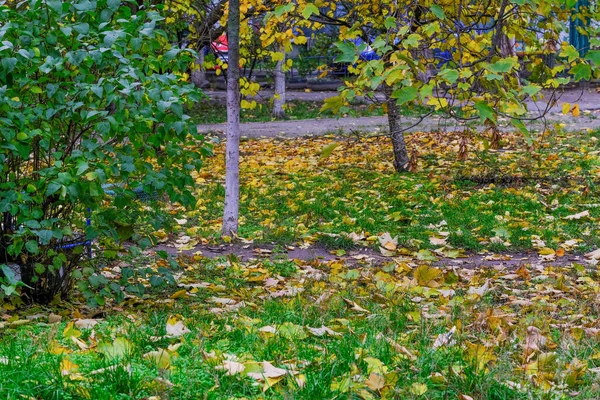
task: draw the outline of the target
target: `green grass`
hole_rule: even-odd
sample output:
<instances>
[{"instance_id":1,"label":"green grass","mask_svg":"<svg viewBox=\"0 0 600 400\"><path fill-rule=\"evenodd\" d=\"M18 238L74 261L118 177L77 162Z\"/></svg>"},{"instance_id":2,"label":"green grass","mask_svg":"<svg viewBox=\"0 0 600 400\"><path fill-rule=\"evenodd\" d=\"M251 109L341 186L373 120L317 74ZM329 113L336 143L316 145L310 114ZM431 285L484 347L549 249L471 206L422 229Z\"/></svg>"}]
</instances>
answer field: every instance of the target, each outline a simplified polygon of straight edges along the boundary
<instances>
[{"instance_id":1,"label":"green grass","mask_svg":"<svg viewBox=\"0 0 600 400\"><path fill-rule=\"evenodd\" d=\"M209 124L222 123L226 122L226 108L224 103L215 100L197 103L189 112L195 123L202 124ZM320 112L323 102L309 101L299 101L293 100L286 103L286 119L291 120L301 120L323 118L332 118L336 116L326 112ZM268 102L260 102L255 109L244 109L241 113L241 122L265 122L274 120L272 113L272 105ZM352 117L371 116L379 116L384 115L382 108L373 104L354 104L347 115Z\"/></svg>"},{"instance_id":2,"label":"green grass","mask_svg":"<svg viewBox=\"0 0 600 400\"><path fill-rule=\"evenodd\" d=\"M455 153L445 150L454 137L450 134L432 145L430 134L410 135L407 140L432 146L431 150L422 145L418 172L401 175L393 173L390 164L389 144L385 138L367 139L357 142L328 138L266 141L250 140L243 143L240 235L257 241L290 244L306 241L316 243L330 249L347 249L356 245L346 235L352 232L374 237L386 232L398 237L400 245L413 249L433 249L440 246L430 244L429 238L447 231L449 245L467 251L493 250L497 252L529 250L533 248L532 238L539 236L547 246L556 250L567 240L579 239L579 253L600 246L599 207L600 162L595 154L600 148L593 135L559 133L532 152L521 151L521 144L508 144L507 151L498 152L479 150L472 153L469 160L460 163ZM218 149L216 158L207 160L207 180L198 189L203 209L188 215L189 223L202 236L218 240L224 192L221 181L220 156ZM339 145L326 160L319 156L321 149L335 142ZM570 219L566 217L588 210L590 218Z\"/></svg>"},{"instance_id":3,"label":"green grass","mask_svg":"<svg viewBox=\"0 0 600 400\"><path fill-rule=\"evenodd\" d=\"M225 259L205 260L189 265L183 280L191 282L212 281L216 283L182 299L166 301L160 296L126 304L123 311L112 311L93 328L75 331L79 343L90 347L82 349L66 334L67 322L56 324L36 323L0 331L0 364L0 392L5 398L84 399L139 399L152 397L175 399L291 399L378 398L387 399L446 399L466 395L479 399L561 398L576 390L580 399L594 399L596 374L588 370L600 366L600 343L595 337L579 336L568 328L556 329L548 325L568 321L574 313L586 311L579 324L585 324L600 316L598 307L594 307L593 283L583 287L581 282L598 277L593 273L562 269L530 270L531 278L507 281L493 271L479 270L472 276L473 284L453 280L447 272L435 279L436 284L406 285L413 274L398 266L376 267L363 264L356 269L333 263L312 265L327 276L326 280L307 278L296 265L283 264L276 260L237 264ZM220 367L225 359L246 363L267 361L277 367L293 368L301 382L300 386L291 375L272 382L272 387L264 388L264 383L240 373L229 375ZM541 354L551 354L555 360L545 379L521 369L527 327L536 325L549 342L526 363L531 366ZM563 291L561 307L539 298L531 307L507 303L506 296L519 288L517 299L536 299L540 289L529 285L537 279L544 288L556 287L560 279L563 287L580 289ZM291 285L305 289L294 295L268 296L275 291L262 287L267 277L279 279L285 275L276 290ZM169 317L183 322L190 332L180 337L164 338ZM214 311L213 295L245 302L234 311ZM435 349L432 343L452 326L458 326L454 344ZM128 343L128 350L115 357L100 349L117 338ZM170 366L161 368L144 354L164 348L169 354ZM489 278L491 290L482 296L467 294L467 289L483 282ZM372 373L384 378L384 387L371 390L366 382ZM330 327L337 335L312 336L308 328ZM441 297L435 288L456 290L450 298ZM352 310L350 303L355 302L366 312ZM572 372L573 365L586 364L580 372ZM267 274L260 279L249 279L255 272ZM78 368L65 368L67 360ZM266 325L277 332L263 332ZM69 309L61 311L68 319ZM456 271L464 277L465 270Z\"/></svg>"}]
</instances>

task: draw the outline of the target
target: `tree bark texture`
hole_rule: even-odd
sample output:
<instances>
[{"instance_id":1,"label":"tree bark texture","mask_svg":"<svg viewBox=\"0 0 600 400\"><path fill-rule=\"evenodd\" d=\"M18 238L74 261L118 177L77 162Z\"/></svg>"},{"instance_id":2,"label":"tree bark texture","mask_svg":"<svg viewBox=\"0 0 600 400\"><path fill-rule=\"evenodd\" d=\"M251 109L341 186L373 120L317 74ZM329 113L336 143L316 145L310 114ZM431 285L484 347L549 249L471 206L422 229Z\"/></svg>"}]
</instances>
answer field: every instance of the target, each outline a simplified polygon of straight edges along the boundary
<instances>
[{"instance_id":1,"label":"tree bark texture","mask_svg":"<svg viewBox=\"0 0 600 400\"><path fill-rule=\"evenodd\" d=\"M273 115L276 118L281 119L285 118L285 112L284 107L286 100L286 90L285 73L283 70L285 63L285 54L284 58L276 63L274 74L274 92Z\"/></svg>"},{"instance_id":2,"label":"tree bark texture","mask_svg":"<svg viewBox=\"0 0 600 400\"><path fill-rule=\"evenodd\" d=\"M199 50L198 58L195 62L194 70L192 70L191 75L191 81L196 87L201 88L208 86L210 84L206 78L206 73L203 65L205 56L204 52L204 48Z\"/></svg>"},{"instance_id":3,"label":"tree bark texture","mask_svg":"<svg viewBox=\"0 0 600 400\"><path fill-rule=\"evenodd\" d=\"M239 0L230 0L227 28L229 49L228 54L229 59L227 72L228 76L227 85L227 118L226 141L226 170L224 211L222 229L223 235L233 235L238 233L239 206L239 154L240 132L240 91L239 87L240 71L239 61L240 31L240 5Z\"/></svg>"},{"instance_id":4,"label":"tree bark texture","mask_svg":"<svg viewBox=\"0 0 600 400\"><path fill-rule=\"evenodd\" d=\"M390 138L392 143L394 156L393 166L397 172L405 172L409 170L409 163L410 161L403 132L401 126L401 118L400 109L395 99L389 98L387 102L388 114L388 121L390 133Z\"/></svg>"}]
</instances>

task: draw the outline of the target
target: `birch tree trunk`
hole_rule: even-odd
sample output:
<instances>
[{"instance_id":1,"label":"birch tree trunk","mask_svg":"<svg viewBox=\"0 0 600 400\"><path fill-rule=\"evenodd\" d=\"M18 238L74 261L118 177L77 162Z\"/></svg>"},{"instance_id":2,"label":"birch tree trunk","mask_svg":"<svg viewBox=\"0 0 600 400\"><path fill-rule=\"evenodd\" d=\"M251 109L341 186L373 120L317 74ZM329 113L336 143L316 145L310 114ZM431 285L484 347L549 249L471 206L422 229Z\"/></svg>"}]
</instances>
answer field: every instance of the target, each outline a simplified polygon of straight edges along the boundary
<instances>
[{"instance_id":1,"label":"birch tree trunk","mask_svg":"<svg viewBox=\"0 0 600 400\"><path fill-rule=\"evenodd\" d=\"M409 170L409 163L410 161L403 132L401 126L401 118L400 109L395 99L391 98L387 99L388 117L388 121L390 132L390 136L393 148L394 158L393 166L397 172L405 172Z\"/></svg>"},{"instance_id":2,"label":"birch tree trunk","mask_svg":"<svg viewBox=\"0 0 600 400\"><path fill-rule=\"evenodd\" d=\"M275 118L280 119L285 118L285 114L284 107L286 100L286 89L285 74L283 70L283 66L285 65L285 52L283 59L278 61L275 68L274 75L274 98L273 111L272 113Z\"/></svg>"},{"instance_id":3,"label":"birch tree trunk","mask_svg":"<svg viewBox=\"0 0 600 400\"><path fill-rule=\"evenodd\" d=\"M195 62L195 68L191 73L191 80L194 85L199 88L204 88L202 87L208 86L208 81L206 78L206 73L204 67L203 67L205 55L204 53L205 47L199 50L198 58Z\"/></svg>"},{"instance_id":4,"label":"birch tree trunk","mask_svg":"<svg viewBox=\"0 0 600 400\"><path fill-rule=\"evenodd\" d=\"M240 92L239 88L240 70L239 64L240 28L240 5L239 0L229 0L229 7L228 24L227 22L229 51L228 50L227 109L226 156L225 202L222 229L223 235L237 234L238 228L239 206L239 154L240 132Z\"/></svg>"}]
</instances>

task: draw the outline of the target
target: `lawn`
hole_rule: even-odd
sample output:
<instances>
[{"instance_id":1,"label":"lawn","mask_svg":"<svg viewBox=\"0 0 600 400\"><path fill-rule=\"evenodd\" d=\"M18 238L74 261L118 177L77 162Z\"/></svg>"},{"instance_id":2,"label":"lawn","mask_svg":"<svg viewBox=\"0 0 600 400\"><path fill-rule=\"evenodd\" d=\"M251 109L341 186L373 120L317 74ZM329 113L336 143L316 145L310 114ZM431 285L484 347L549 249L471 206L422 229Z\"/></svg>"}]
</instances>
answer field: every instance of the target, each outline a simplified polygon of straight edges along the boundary
<instances>
[{"instance_id":1,"label":"lawn","mask_svg":"<svg viewBox=\"0 0 600 400\"><path fill-rule=\"evenodd\" d=\"M451 133L418 133L407 136L411 151L418 151L412 174L393 174L390 143L383 137L364 138L335 136L293 140L249 140L242 142L242 195L240 236L247 246L275 245L273 251L245 261L233 255L211 259L198 252L171 262L177 285L150 289L141 297L128 296L122 304L108 303L101 309L88 308L76 294L70 303L16 310L6 303L0 321L0 394L9 399L193 399L524 399L597 398L600 368L599 279L593 259L584 260L583 254L600 246L599 137L597 132L566 133L559 130L535 138L531 147L518 135L505 134L502 150L489 150L486 136L471 137L468 158L460 161L457 153L467 138ZM177 240L193 249L194 243L217 244L235 239L219 235L223 193L223 145L218 142L202 173L196 177L198 204L193 212L171 207L181 225L175 237L157 231L157 236L168 243ZM321 246L341 256L333 260L288 260L286 246L304 247ZM489 259L533 254L537 261L481 268L460 260L467 254ZM351 254L352 249L367 246L388 256L382 262ZM101 274L118 277L124 262L104 265ZM165 260L149 258L135 267L169 267Z\"/></svg>"},{"instance_id":2,"label":"lawn","mask_svg":"<svg viewBox=\"0 0 600 400\"><path fill-rule=\"evenodd\" d=\"M459 160L457 154L462 139L460 134L440 133L416 133L408 136L409 148L416 154L413 173L398 175L393 172L391 147L386 137L363 138L334 136L319 138L291 140L249 140L242 142L241 187L241 219L240 236L258 243L274 242L282 244L303 243L309 244L320 243L334 249L373 244L385 232L398 237L399 246L414 250L432 250L444 246L462 251L526 251L543 249L588 251L600 245L600 193L597 189L600 178L600 146L597 132L568 133L559 131L540 138L538 144L529 148L521 136L506 135L502 150L486 150L486 137L473 138L467 160ZM223 144L214 148L215 157L206 160L206 169L197 178L198 210L183 215L187 220L187 235L219 242L224 190L222 185L224 173ZM353 233L365 238L359 241L350 239Z\"/></svg>"},{"instance_id":3,"label":"lawn","mask_svg":"<svg viewBox=\"0 0 600 400\"><path fill-rule=\"evenodd\" d=\"M210 100L212 101L198 102L189 112L195 122L199 124L209 124L222 123L226 122L226 105L221 101ZM286 113L289 120L299 120L323 118L332 118L336 116L326 112L320 112L324 102L292 100L287 102L285 106ZM272 111L272 105L268 102L257 102L255 109L243 109L240 117L242 122L264 122L273 120ZM347 116L357 117L366 116L378 116L385 115L382 107L371 104L355 104L350 107L350 111Z\"/></svg>"}]
</instances>

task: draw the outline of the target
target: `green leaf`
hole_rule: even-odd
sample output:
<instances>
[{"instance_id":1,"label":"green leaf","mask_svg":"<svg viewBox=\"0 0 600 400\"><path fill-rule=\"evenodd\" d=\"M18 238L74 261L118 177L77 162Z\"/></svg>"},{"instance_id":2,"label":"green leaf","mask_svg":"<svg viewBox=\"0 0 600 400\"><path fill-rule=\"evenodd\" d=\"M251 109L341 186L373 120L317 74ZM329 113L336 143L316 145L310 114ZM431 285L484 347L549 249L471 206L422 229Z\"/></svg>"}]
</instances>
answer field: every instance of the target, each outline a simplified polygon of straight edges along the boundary
<instances>
[{"instance_id":1,"label":"green leaf","mask_svg":"<svg viewBox=\"0 0 600 400\"><path fill-rule=\"evenodd\" d=\"M87 34L89 31L90 27L88 23L80 23L75 25L74 24L73 28L75 31L83 35Z\"/></svg>"},{"instance_id":2,"label":"green leaf","mask_svg":"<svg viewBox=\"0 0 600 400\"><path fill-rule=\"evenodd\" d=\"M46 245L50 242L53 237L53 232L50 230L41 230L34 233L39 237L41 246L42 245Z\"/></svg>"},{"instance_id":3,"label":"green leaf","mask_svg":"<svg viewBox=\"0 0 600 400\"><path fill-rule=\"evenodd\" d=\"M387 29L391 29L396 27L396 18L390 16L386 18L384 24L386 28Z\"/></svg>"},{"instance_id":4,"label":"green leaf","mask_svg":"<svg viewBox=\"0 0 600 400\"><path fill-rule=\"evenodd\" d=\"M25 246L28 252L35 255L36 254L38 254L39 250L38 242L34 240L29 240L31 241L26 242Z\"/></svg>"},{"instance_id":5,"label":"green leaf","mask_svg":"<svg viewBox=\"0 0 600 400\"><path fill-rule=\"evenodd\" d=\"M479 114L481 121L484 122L485 120L489 120L493 122L494 123L496 123L496 113L494 109L485 102L481 101L477 101L479 102L475 102L474 106L477 110Z\"/></svg>"},{"instance_id":6,"label":"green leaf","mask_svg":"<svg viewBox=\"0 0 600 400\"><path fill-rule=\"evenodd\" d=\"M307 4L302 13L302 14L305 19L309 19L312 15L317 14L318 16L319 12L319 8L315 5L311 3L310 3L308 4Z\"/></svg>"},{"instance_id":7,"label":"green leaf","mask_svg":"<svg viewBox=\"0 0 600 400\"><path fill-rule=\"evenodd\" d=\"M332 154L336 147L337 148L339 145L340 144L335 142L325 146L321 151L320 154L320 158L325 158Z\"/></svg>"},{"instance_id":8,"label":"green leaf","mask_svg":"<svg viewBox=\"0 0 600 400\"><path fill-rule=\"evenodd\" d=\"M459 77L459 72L457 71L458 70L445 68L438 73L438 76L444 79L450 83L452 84L456 82L457 81Z\"/></svg>"},{"instance_id":9,"label":"green leaf","mask_svg":"<svg viewBox=\"0 0 600 400\"><path fill-rule=\"evenodd\" d=\"M585 63L579 63L569 71L574 77L575 81L588 80L590 80L592 75L592 71L591 66Z\"/></svg>"},{"instance_id":10,"label":"green leaf","mask_svg":"<svg viewBox=\"0 0 600 400\"><path fill-rule=\"evenodd\" d=\"M419 92L417 88L411 86L407 86L400 89L396 90L392 93L391 97L397 99L397 104L402 105L411 102L417 98Z\"/></svg>"},{"instance_id":11,"label":"green leaf","mask_svg":"<svg viewBox=\"0 0 600 400\"><path fill-rule=\"evenodd\" d=\"M511 121L512 125L516 127L524 136L528 145L531 146L533 142L533 140L529 131L522 120L516 119L511 119Z\"/></svg>"},{"instance_id":12,"label":"green leaf","mask_svg":"<svg viewBox=\"0 0 600 400\"><path fill-rule=\"evenodd\" d=\"M496 74L507 73L511 71L515 65L519 62L514 58L504 58L506 59L501 59L494 63L488 66L488 70Z\"/></svg>"},{"instance_id":13,"label":"green leaf","mask_svg":"<svg viewBox=\"0 0 600 400\"><path fill-rule=\"evenodd\" d=\"M530 96L534 96L535 95L541 91L541 87L537 85L532 85L534 84L530 85L524 86L521 88L521 92L526 94Z\"/></svg>"},{"instance_id":14,"label":"green leaf","mask_svg":"<svg viewBox=\"0 0 600 400\"><path fill-rule=\"evenodd\" d=\"M335 45L341 53L336 59L336 62L342 63L346 62L347 63L355 63L358 58L358 51L354 43L348 42L336 42Z\"/></svg>"},{"instance_id":15,"label":"green leaf","mask_svg":"<svg viewBox=\"0 0 600 400\"><path fill-rule=\"evenodd\" d=\"M17 63L17 59L13 57L8 57L6 58L2 58L1 64L3 68L5 73L9 73L13 71L14 70Z\"/></svg>"},{"instance_id":16,"label":"green leaf","mask_svg":"<svg viewBox=\"0 0 600 400\"><path fill-rule=\"evenodd\" d=\"M569 63L570 63L579 58L579 53L575 47L571 45L567 46L566 46L560 54L559 53L560 57L565 57L567 58Z\"/></svg>"},{"instance_id":17,"label":"green leaf","mask_svg":"<svg viewBox=\"0 0 600 400\"><path fill-rule=\"evenodd\" d=\"M430 9L433 14L439 19L441 20L445 20L446 18L443 8L436 4L433 4Z\"/></svg>"},{"instance_id":18,"label":"green leaf","mask_svg":"<svg viewBox=\"0 0 600 400\"><path fill-rule=\"evenodd\" d=\"M598 50L592 50L588 52L585 58L587 60L592 61L595 65L600 66L600 51Z\"/></svg>"},{"instance_id":19,"label":"green leaf","mask_svg":"<svg viewBox=\"0 0 600 400\"><path fill-rule=\"evenodd\" d=\"M6 279L9 284L14 285L18 283L14 270L12 269L6 265L1 265L1 269Z\"/></svg>"},{"instance_id":20,"label":"green leaf","mask_svg":"<svg viewBox=\"0 0 600 400\"><path fill-rule=\"evenodd\" d=\"M285 14L290 12L294 9L295 5L294 4L290 2L290 3L284 5L280 5L275 8L274 14L279 17L280 17Z\"/></svg>"},{"instance_id":21,"label":"green leaf","mask_svg":"<svg viewBox=\"0 0 600 400\"><path fill-rule=\"evenodd\" d=\"M95 11L97 6L97 2L96 1L82 0L72 6L77 10L81 12L90 12Z\"/></svg>"},{"instance_id":22,"label":"green leaf","mask_svg":"<svg viewBox=\"0 0 600 400\"><path fill-rule=\"evenodd\" d=\"M61 0L47 0L46 3L50 9L59 14L63 13L62 12L62 6L63 4Z\"/></svg>"}]
</instances>

